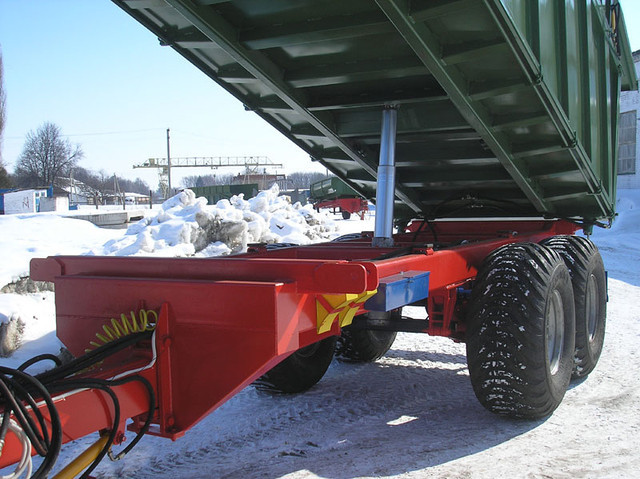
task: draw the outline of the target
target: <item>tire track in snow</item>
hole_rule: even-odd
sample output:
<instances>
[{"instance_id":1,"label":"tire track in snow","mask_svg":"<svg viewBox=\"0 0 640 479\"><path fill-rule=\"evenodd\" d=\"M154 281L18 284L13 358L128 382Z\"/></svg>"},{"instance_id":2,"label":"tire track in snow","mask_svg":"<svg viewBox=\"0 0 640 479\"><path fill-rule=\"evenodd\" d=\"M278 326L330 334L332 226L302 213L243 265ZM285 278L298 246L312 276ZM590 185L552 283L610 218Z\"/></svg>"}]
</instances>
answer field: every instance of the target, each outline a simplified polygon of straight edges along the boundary
<instances>
[{"instance_id":1,"label":"tire track in snow","mask_svg":"<svg viewBox=\"0 0 640 479\"><path fill-rule=\"evenodd\" d=\"M388 428L387 423L404 416L435 419L444 411L452 411L471 404L478 408L469 384L464 361L464 347L443 339L420 336L426 341L416 344L415 336L401 334L388 356L372 364L349 364L335 361L322 381L308 392L298 395L272 395L249 388L223 406L171 447L165 447L167 454L148 461L148 469L131 471L124 465L116 471L120 477L173 477L187 473L196 478L204 458L216 465L217 477L232 477L239 473L240 464L250 458L250 465L241 468L243 477L252 477L252 464L259 462L291 462L326 453L339 454L354 442L353 431L366 429L372 426ZM189 438L196 435L204 440L197 445ZM146 438L137 450L147 448ZM210 467L201 471L203 476L210 473Z\"/></svg>"}]
</instances>

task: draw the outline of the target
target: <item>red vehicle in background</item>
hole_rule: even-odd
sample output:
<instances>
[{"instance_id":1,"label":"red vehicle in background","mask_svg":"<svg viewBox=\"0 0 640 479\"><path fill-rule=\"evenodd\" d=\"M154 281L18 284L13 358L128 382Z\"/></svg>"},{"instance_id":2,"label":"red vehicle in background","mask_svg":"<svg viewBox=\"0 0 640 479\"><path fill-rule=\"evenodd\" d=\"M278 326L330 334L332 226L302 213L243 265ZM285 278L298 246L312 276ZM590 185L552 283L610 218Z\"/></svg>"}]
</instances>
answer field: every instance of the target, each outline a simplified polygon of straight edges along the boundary
<instances>
[{"instance_id":1,"label":"red vehicle in background","mask_svg":"<svg viewBox=\"0 0 640 479\"><path fill-rule=\"evenodd\" d=\"M358 193L338 177L330 177L311 184L310 190L310 198L316 210L331 208L334 213L341 212L343 219L348 220L354 213L359 215L361 220L364 220L365 214L369 209L367 200L363 199Z\"/></svg>"}]
</instances>

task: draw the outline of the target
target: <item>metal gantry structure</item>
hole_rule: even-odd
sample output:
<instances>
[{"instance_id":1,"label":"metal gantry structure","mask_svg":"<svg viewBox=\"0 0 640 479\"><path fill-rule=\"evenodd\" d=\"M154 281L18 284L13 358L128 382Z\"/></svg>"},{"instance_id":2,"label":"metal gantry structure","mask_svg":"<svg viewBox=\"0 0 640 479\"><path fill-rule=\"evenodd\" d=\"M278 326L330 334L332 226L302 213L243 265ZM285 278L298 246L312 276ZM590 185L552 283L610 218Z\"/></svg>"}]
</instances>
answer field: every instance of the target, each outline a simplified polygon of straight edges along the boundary
<instances>
[{"instance_id":1,"label":"metal gantry structure","mask_svg":"<svg viewBox=\"0 0 640 479\"><path fill-rule=\"evenodd\" d=\"M205 167L213 169L225 167L244 167L249 174L257 173L258 167L282 168L283 164L274 162L266 156L203 156L181 157L170 157L164 158L150 158L144 162L133 166L134 169L139 168L146 168L157 169L159 174L159 183L165 199L171 191L171 169L176 168L192 168Z\"/></svg>"}]
</instances>

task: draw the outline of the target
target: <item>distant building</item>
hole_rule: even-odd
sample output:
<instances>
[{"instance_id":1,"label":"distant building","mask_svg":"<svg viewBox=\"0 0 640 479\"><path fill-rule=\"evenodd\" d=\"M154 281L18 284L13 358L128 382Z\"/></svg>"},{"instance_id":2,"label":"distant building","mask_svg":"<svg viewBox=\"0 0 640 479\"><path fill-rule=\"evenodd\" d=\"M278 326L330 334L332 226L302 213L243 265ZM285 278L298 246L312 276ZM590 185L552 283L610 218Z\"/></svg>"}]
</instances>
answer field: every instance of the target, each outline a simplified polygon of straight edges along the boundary
<instances>
[{"instance_id":1,"label":"distant building","mask_svg":"<svg viewBox=\"0 0 640 479\"><path fill-rule=\"evenodd\" d=\"M13 214L62 211L69 211L69 196L67 192L57 187L42 187L40 188L18 188L6 190L0 190L0 214Z\"/></svg>"},{"instance_id":2,"label":"distant building","mask_svg":"<svg viewBox=\"0 0 640 479\"><path fill-rule=\"evenodd\" d=\"M125 205L148 205L150 202L150 196L137 193L126 192L124 193L125 201Z\"/></svg>"},{"instance_id":3,"label":"distant building","mask_svg":"<svg viewBox=\"0 0 640 479\"><path fill-rule=\"evenodd\" d=\"M638 127L639 118L637 113L640 108L640 91L621 92L620 111L619 136L618 172L617 182L618 188L623 189L640 189L640 130ZM640 77L640 50L633 52L636 75Z\"/></svg>"},{"instance_id":4,"label":"distant building","mask_svg":"<svg viewBox=\"0 0 640 479\"><path fill-rule=\"evenodd\" d=\"M71 205L82 205L95 204L94 200L100 193L95 189L76 179L60 177L56 179L56 186L67 192L69 196L69 201Z\"/></svg>"},{"instance_id":5,"label":"distant building","mask_svg":"<svg viewBox=\"0 0 640 479\"><path fill-rule=\"evenodd\" d=\"M47 197L47 188L36 189L18 189L10 192L4 193L3 197L4 209L5 214L35 213L40 211L41 199Z\"/></svg>"},{"instance_id":6,"label":"distant building","mask_svg":"<svg viewBox=\"0 0 640 479\"><path fill-rule=\"evenodd\" d=\"M15 188L6 188L4 189L0 189L0 214L5 214L4 209L4 196L5 194L16 190Z\"/></svg>"}]
</instances>

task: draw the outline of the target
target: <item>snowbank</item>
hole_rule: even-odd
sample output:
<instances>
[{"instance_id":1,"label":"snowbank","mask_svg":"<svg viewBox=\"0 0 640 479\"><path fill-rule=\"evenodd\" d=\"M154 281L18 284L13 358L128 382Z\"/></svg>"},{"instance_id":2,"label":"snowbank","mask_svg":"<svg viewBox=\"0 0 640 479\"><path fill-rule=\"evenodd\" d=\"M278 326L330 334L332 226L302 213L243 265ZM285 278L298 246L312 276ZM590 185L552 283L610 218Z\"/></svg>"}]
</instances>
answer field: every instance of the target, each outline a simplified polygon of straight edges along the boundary
<instances>
[{"instance_id":1,"label":"snowbank","mask_svg":"<svg viewBox=\"0 0 640 479\"><path fill-rule=\"evenodd\" d=\"M29 274L29 263L32 258L56 255L78 255L86 253L97 245L101 244L110 239L122 235L118 230L102 229L87 221L62 217L57 214L49 213L39 213L35 214L11 215L0 215L0 250L2 254L2 262L0 266L0 288Z\"/></svg>"},{"instance_id":2,"label":"snowbank","mask_svg":"<svg viewBox=\"0 0 640 479\"><path fill-rule=\"evenodd\" d=\"M291 204L286 197L278 196L278 187L274 185L270 190L263 191L253 198L245 200L243 194L219 201L216 205L208 205L205 198L197 198L191 190L185 190L165 202L157 216L149 216L130 226L123 237L114 239L91 251L91 254L126 256L136 255L153 256L217 256L245 252L249 243L283 243L306 244L330 239L338 235L338 226L326 213L317 213L311 205Z\"/></svg>"},{"instance_id":3,"label":"snowbank","mask_svg":"<svg viewBox=\"0 0 640 479\"><path fill-rule=\"evenodd\" d=\"M86 221L62 217L56 214L33 214L0 216L0 228L6 233L0 237L0 250L3 254L3 260L0 264L0 288L27 276L31 258L64 255L169 256L217 256L246 251L248 243L285 243L306 244L330 239L338 235L338 225L325 213L316 213L311 205L291 204L287 198L278 196L279 191L276 186L246 201L242 195L219 201L216 205L208 205L205 198L197 198L191 190L186 190L166 201L159 210L148 210L145 218L130 226L123 236L122 230L102 229ZM15 367L36 354L43 353L58 354L61 346L55 335L55 318L53 293L35 293L26 295L0 294L0 355L11 355L1 360L3 365Z\"/></svg>"},{"instance_id":4,"label":"snowbank","mask_svg":"<svg viewBox=\"0 0 640 479\"><path fill-rule=\"evenodd\" d=\"M12 320L21 324L20 334L14 338L21 346L8 357L1 357L0 365L12 368L16 368L29 359L39 354L48 353L56 355L60 352L62 344L55 335L55 305L53 292L44 292L25 295L13 294L0 294L0 324L8 324ZM30 369L33 374L52 367L52 363L42 362Z\"/></svg>"},{"instance_id":5,"label":"snowbank","mask_svg":"<svg viewBox=\"0 0 640 479\"><path fill-rule=\"evenodd\" d=\"M640 227L640 191L634 190L619 190L618 195L616 209L618 216L614 221L611 229L595 228L591 238L598 247L605 260L605 265L610 277L614 277L633 285L640 286Z\"/></svg>"}]
</instances>

